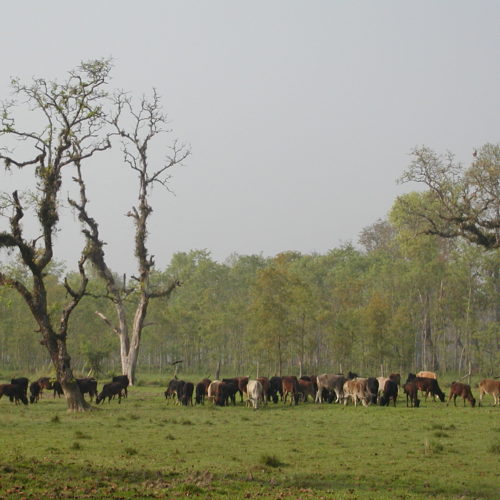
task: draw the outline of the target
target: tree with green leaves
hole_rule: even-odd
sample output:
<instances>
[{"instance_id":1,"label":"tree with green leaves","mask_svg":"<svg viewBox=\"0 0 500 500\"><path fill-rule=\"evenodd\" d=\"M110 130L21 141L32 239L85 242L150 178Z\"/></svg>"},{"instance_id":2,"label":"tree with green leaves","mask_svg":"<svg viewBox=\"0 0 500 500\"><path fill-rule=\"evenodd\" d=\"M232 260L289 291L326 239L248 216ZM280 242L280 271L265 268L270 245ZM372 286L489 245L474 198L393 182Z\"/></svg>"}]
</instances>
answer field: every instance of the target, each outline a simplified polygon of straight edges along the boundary
<instances>
[{"instance_id":1,"label":"tree with green leaves","mask_svg":"<svg viewBox=\"0 0 500 500\"><path fill-rule=\"evenodd\" d=\"M401 182L413 182L422 184L428 189L421 193L401 196L398 201L407 214L418 219L423 233L448 238L462 237L469 241L486 249L500 249L500 144L486 144L474 153L474 162L467 168L456 162L451 152L444 156L438 154L425 146L413 150L411 163L401 178Z\"/></svg>"},{"instance_id":2,"label":"tree with green leaves","mask_svg":"<svg viewBox=\"0 0 500 500\"><path fill-rule=\"evenodd\" d=\"M0 272L0 285L10 287L20 295L28 306L41 334L41 343L47 349L66 397L69 409L79 411L87 408L74 377L67 345L68 326L71 315L85 294L88 281L84 266L89 257L88 248L83 248L78 264L79 274L77 282L63 281L67 296L65 303L59 305L57 317L52 310L52 298L48 292L48 280L52 278L47 272L54 258L54 237L58 230L63 190L63 174L110 147L107 135L102 133L107 123L103 108L107 95L105 90L111 66L107 60L97 60L83 63L69 73L65 81L59 82L38 78L27 84L15 78L11 83L14 100L2 102L0 137L2 141L0 156L8 170L30 170L35 184L31 192L22 193L18 190L3 194L2 213L10 212L7 228L0 232L0 251L16 252L27 272L27 280L20 279L3 268ZM37 225L36 234L30 235L23 225L23 219L32 214ZM19 124L19 111L27 109L30 119L28 124Z\"/></svg>"}]
</instances>

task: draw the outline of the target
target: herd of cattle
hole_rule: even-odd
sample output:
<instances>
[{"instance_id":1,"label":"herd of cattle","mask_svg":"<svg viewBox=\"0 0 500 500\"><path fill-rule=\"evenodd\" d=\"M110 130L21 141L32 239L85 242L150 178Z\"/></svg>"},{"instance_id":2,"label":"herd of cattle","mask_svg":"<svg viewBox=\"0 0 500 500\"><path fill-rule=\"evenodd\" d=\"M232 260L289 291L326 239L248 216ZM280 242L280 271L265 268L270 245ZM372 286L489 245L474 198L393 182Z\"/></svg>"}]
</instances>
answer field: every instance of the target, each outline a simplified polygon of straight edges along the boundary
<instances>
[{"instance_id":1,"label":"herd of cattle","mask_svg":"<svg viewBox=\"0 0 500 500\"><path fill-rule=\"evenodd\" d=\"M355 406L359 403L365 406L372 404L389 405L391 401L396 406L401 380L400 374L394 373L386 377L377 377L361 378L350 371L346 376L339 374L327 374L307 376L260 377L254 380L244 377L227 378L213 381L207 378L201 380L197 385L175 378L169 382L164 394L166 399L173 399L185 406L193 404L193 393L196 404L203 404L206 399L219 406L235 405L238 392L242 403L245 394L247 404L255 409L260 405L281 400L285 403L297 404L301 401L306 402L310 398L317 403L332 402L347 404L350 400ZM61 384L46 377L42 377L30 384L27 377L13 378L10 384L0 384L0 398L4 395L8 396L11 402L28 404L28 386L30 392L29 403L37 403L44 390L53 390L53 397L63 395ZM402 388L406 398L406 406L418 407L420 403L418 396L419 390L426 399L430 395L444 403L445 397L438 384L436 374L432 372L420 372L416 374L410 373ZM125 375L113 377L110 383L104 384L99 394L97 388L97 380L93 378L82 378L76 380L82 395L88 394L91 402L95 396L96 405L108 398L108 402L117 395L119 404L122 397L126 397L130 379ZM476 403L469 385L454 381L450 387L448 403L453 399L455 406L457 397L462 397L465 405L467 400L473 408ZM479 405L481 405L484 394L493 396L495 406L500 403L500 380L484 379L479 383Z\"/></svg>"},{"instance_id":2,"label":"herd of cattle","mask_svg":"<svg viewBox=\"0 0 500 500\"><path fill-rule=\"evenodd\" d=\"M28 406L28 386L30 391L29 402L33 404L38 402L44 390L53 390L53 397L63 395L63 390L61 384L56 380L52 380L48 377L42 377L30 384L28 378L24 377L12 378L10 384L0 384L0 398L4 395L8 396L11 402L22 403ZM95 396L96 405L108 398L108 402L117 395L120 403L122 397L127 397L128 392L129 380L126 375L114 376L110 383L104 384L100 393L98 395L97 386L97 379L88 377L86 378L75 379L82 395L88 394L91 402Z\"/></svg>"},{"instance_id":3,"label":"herd of cattle","mask_svg":"<svg viewBox=\"0 0 500 500\"><path fill-rule=\"evenodd\" d=\"M340 374L324 374L316 376L307 376L262 377L252 380L247 377L238 377L212 381L207 378L200 381L197 385L175 378L170 381L164 394L166 399L176 399L181 404L186 405L193 404L193 392L196 404L203 404L206 398L218 406L226 406L231 403L236 405L236 394L240 394L240 402L246 394L247 405L257 409L260 404L276 403L280 400L285 403L296 404L300 401L307 402L309 397L318 404L324 401L347 404L351 400L355 406L360 403L366 406L372 404L389 405L391 401L396 405L401 379L400 374L394 373L386 377L361 378L350 371L347 376ZM418 396L419 391L423 394L426 401L429 394L434 398L438 397L441 402L445 402L445 395L439 387L436 374L432 372L420 372L416 374L410 373L402 388L406 396L406 406L418 407L420 403ZM469 385L458 382L452 382L448 402L453 398L455 406L457 397L463 397L465 407L466 400L474 407L476 403ZM493 396L495 407L500 401L500 381L492 379L483 379L479 385L480 406L485 393Z\"/></svg>"}]
</instances>

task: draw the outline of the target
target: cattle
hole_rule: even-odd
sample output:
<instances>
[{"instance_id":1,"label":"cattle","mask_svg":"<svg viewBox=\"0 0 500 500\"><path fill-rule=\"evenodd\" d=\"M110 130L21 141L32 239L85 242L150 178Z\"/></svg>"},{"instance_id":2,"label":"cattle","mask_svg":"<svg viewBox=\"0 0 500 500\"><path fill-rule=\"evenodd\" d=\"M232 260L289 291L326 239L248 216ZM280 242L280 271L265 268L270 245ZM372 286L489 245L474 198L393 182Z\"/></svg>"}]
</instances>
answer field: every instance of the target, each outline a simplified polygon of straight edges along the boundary
<instances>
[{"instance_id":1,"label":"cattle","mask_svg":"<svg viewBox=\"0 0 500 500\"><path fill-rule=\"evenodd\" d=\"M262 384L259 380L248 380L246 390L247 388L247 405L251 405L255 410L257 409L260 401L264 402L264 392Z\"/></svg>"},{"instance_id":2,"label":"cattle","mask_svg":"<svg viewBox=\"0 0 500 500\"><path fill-rule=\"evenodd\" d=\"M216 397L218 390L219 385L223 382L219 380L216 380L211 382L207 390L207 399L211 401L215 404Z\"/></svg>"},{"instance_id":3,"label":"cattle","mask_svg":"<svg viewBox=\"0 0 500 500\"><path fill-rule=\"evenodd\" d=\"M19 404L19 399L23 404L28 405L28 400L22 386L18 384L2 384L0 387L0 399L4 395L9 397L10 402L15 402L16 405Z\"/></svg>"},{"instance_id":4,"label":"cattle","mask_svg":"<svg viewBox=\"0 0 500 500\"><path fill-rule=\"evenodd\" d=\"M26 398L27 398L28 387L29 383L29 379L25 377L17 377L19 378L15 378L11 379L11 384L17 385L17 386L21 387L22 390Z\"/></svg>"},{"instance_id":5,"label":"cattle","mask_svg":"<svg viewBox=\"0 0 500 500\"><path fill-rule=\"evenodd\" d=\"M334 392L339 403L343 401L344 395L343 389L346 379L343 375L329 374L325 374L317 375L317 391L315 401L317 403L322 403L323 399L323 390L330 392L328 393Z\"/></svg>"},{"instance_id":6,"label":"cattle","mask_svg":"<svg viewBox=\"0 0 500 500\"><path fill-rule=\"evenodd\" d=\"M380 399L380 406L388 406L391 399L393 402L395 408L396 406L397 399L398 393L398 386L396 382L392 380L388 379L385 383L383 394Z\"/></svg>"},{"instance_id":7,"label":"cattle","mask_svg":"<svg viewBox=\"0 0 500 500\"><path fill-rule=\"evenodd\" d=\"M236 379L238 383L238 390L240 394L240 401L243 401L243 394L247 394L247 384L249 380L249 377L245 376L243 377L236 377Z\"/></svg>"},{"instance_id":8,"label":"cattle","mask_svg":"<svg viewBox=\"0 0 500 500\"><path fill-rule=\"evenodd\" d=\"M224 394L227 394L227 401L231 400L234 406L236 403L236 393L238 392L240 393L241 401L243 401L243 392L246 392L246 384L248 381L247 379L243 384L245 391L240 390L240 378L236 377L234 378L222 379L223 384L227 384L222 389Z\"/></svg>"},{"instance_id":9,"label":"cattle","mask_svg":"<svg viewBox=\"0 0 500 500\"><path fill-rule=\"evenodd\" d=\"M408 408L408 403L410 400L410 407L415 407L415 408L419 407L420 401L418 398L418 388L415 380L404 383L403 389L406 395L406 404Z\"/></svg>"},{"instance_id":10,"label":"cattle","mask_svg":"<svg viewBox=\"0 0 500 500\"><path fill-rule=\"evenodd\" d=\"M211 382L210 379L206 378L200 381L196 386L195 391L195 402L198 404L204 404L204 399L208 392L208 388Z\"/></svg>"},{"instance_id":11,"label":"cattle","mask_svg":"<svg viewBox=\"0 0 500 500\"><path fill-rule=\"evenodd\" d=\"M227 388L230 394L230 398L234 405L237 403L235 403L236 393L239 392L240 396L240 401L243 401L243 393L246 393L246 385L248 381L248 377L234 377L232 378L223 378L222 381L224 383L229 384L230 387Z\"/></svg>"},{"instance_id":12,"label":"cattle","mask_svg":"<svg viewBox=\"0 0 500 500\"><path fill-rule=\"evenodd\" d=\"M370 401L372 404L376 404L377 402L379 387L379 383L377 379L378 378L370 377L367 380L367 386L371 396L370 397Z\"/></svg>"},{"instance_id":13,"label":"cattle","mask_svg":"<svg viewBox=\"0 0 500 500\"><path fill-rule=\"evenodd\" d=\"M180 392L181 394L185 383L183 380L179 380L175 378L169 381L166 391L164 393L166 399L172 398L173 399L177 398L177 400L180 400Z\"/></svg>"},{"instance_id":14,"label":"cattle","mask_svg":"<svg viewBox=\"0 0 500 500\"><path fill-rule=\"evenodd\" d=\"M309 380L305 380L301 378L301 379L298 380L298 392L300 393L301 399L306 403L307 399L309 395L314 403L316 392L313 382Z\"/></svg>"},{"instance_id":15,"label":"cattle","mask_svg":"<svg viewBox=\"0 0 500 500\"><path fill-rule=\"evenodd\" d=\"M481 406L484 393L492 396L494 400L494 406L500 403L500 381L492 379L483 379L479 385L479 390L480 394L479 399L479 406Z\"/></svg>"},{"instance_id":16,"label":"cattle","mask_svg":"<svg viewBox=\"0 0 500 500\"><path fill-rule=\"evenodd\" d=\"M441 390L436 379L430 378L416 377L415 382L418 388L421 392L425 394L425 402L430 392L433 397L438 396L441 402L444 402L445 398L445 394Z\"/></svg>"},{"instance_id":17,"label":"cattle","mask_svg":"<svg viewBox=\"0 0 500 500\"><path fill-rule=\"evenodd\" d=\"M371 398L371 394L368 388L367 378L356 378L354 379L350 379L345 381L343 388L344 405L347 405L348 399L351 398L356 406L358 401L362 402L363 406L368 406Z\"/></svg>"},{"instance_id":18,"label":"cattle","mask_svg":"<svg viewBox=\"0 0 500 500\"><path fill-rule=\"evenodd\" d=\"M122 383L118 382L112 382L104 385L100 394L96 398L95 402L98 404L102 401L104 401L107 396L108 400L109 404L111 400L116 394L118 397L118 402L121 403L121 400L124 390Z\"/></svg>"},{"instance_id":19,"label":"cattle","mask_svg":"<svg viewBox=\"0 0 500 500\"><path fill-rule=\"evenodd\" d=\"M117 382L122 384L124 397L127 398L128 396L128 387L130 383L129 379L127 375L119 375L117 376L113 376L112 381L113 382Z\"/></svg>"},{"instance_id":20,"label":"cattle","mask_svg":"<svg viewBox=\"0 0 500 500\"><path fill-rule=\"evenodd\" d=\"M296 376L282 376L282 384L283 402L286 404L287 399L290 394L290 404L297 404L298 402L299 394L298 381Z\"/></svg>"},{"instance_id":21,"label":"cattle","mask_svg":"<svg viewBox=\"0 0 500 500\"><path fill-rule=\"evenodd\" d=\"M227 382L221 381L216 388L215 400L215 404L219 406L228 406L230 399L232 402L235 406L235 395L238 389L234 382Z\"/></svg>"},{"instance_id":22,"label":"cattle","mask_svg":"<svg viewBox=\"0 0 500 500\"><path fill-rule=\"evenodd\" d=\"M79 379L75 379L82 395L88 393L91 401L92 401L93 397L97 397L97 380L93 378L83 378ZM120 383L119 381L115 383Z\"/></svg>"},{"instance_id":23,"label":"cattle","mask_svg":"<svg viewBox=\"0 0 500 500\"><path fill-rule=\"evenodd\" d=\"M463 397L464 405L465 408L466 400L470 402L471 406L474 407L476 402L475 398L472 395L471 388L469 385L458 382L452 382L450 390L449 398L447 404L448 405L452 397L456 407L456 400L457 396Z\"/></svg>"},{"instance_id":24,"label":"cattle","mask_svg":"<svg viewBox=\"0 0 500 500\"><path fill-rule=\"evenodd\" d=\"M266 377L258 377L256 380L260 382L262 386L263 390L263 401L266 405L269 399L270 382L268 378Z\"/></svg>"},{"instance_id":25,"label":"cattle","mask_svg":"<svg viewBox=\"0 0 500 500\"><path fill-rule=\"evenodd\" d=\"M385 385L385 384L389 378L387 377L377 377L377 380L379 384L378 393L380 397L382 396Z\"/></svg>"},{"instance_id":26,"label":"cattle","mask_svg":"<svg viewBox=\"0 0 500 500\"><path fill-rule=\"evenodd\" d=\"M53 397L54 399L57 394L59 397L64 394L62 387L59 381L55 381L52 385L53 393Z\"/></svg>"},{"instance_id":27,"label":"cattle","mask_svg":"<svg viewBox=\"0 0 500 500\"><path fill-rule=\"evenodd\" d=\"M401 386L401 377L400 373L392 373L389 375L389 379L394 381L399 386Z\"/></svg>"},{"instance_id":28,"label":"cattle","mask_svg":"<svg viewBox=\"0 0 500 500\"><path fill-rule=\"evenodd\" d=\"M280 398L281 400L283 395L282 390L282 382L281 377L274 376L269 379L269 388L268 397L276 404Z\"/></svg>"},{"instance_id":29,"label":"cattle","mask_svg":"<svg viewBox=\"0 0 500 500\"><path fill-rule=\"evenodd\" d=\"M31 383L29 388L30 390L30 403L32 404L38 402L40 397L41 391L40 385L39 385L38 381L34 381L36 382Z\"/></svg>"},{"instance_id":30,"label":"cattle","mask_svg":"<svg viewBox=\"0 0 500 500\"><path fill-rule=\"evenodd\" d=\"M185 406L192 405L192 397L194 389L194 385L190 382L186 382L184 385L180 394L178 394L179 402L180 400L181 404Z\"/></svg>"},{"instance_id":31,"label":"cattle","mask_svg":"<svg viewBox=\"0 0 500 500\"><path fill-rule=\"evenodd\" d=\"M428 371L421 371L416 374L416 377L425 378L429 378L437 380L437 377L436 373Z\"/></svg>"}]
</instances>

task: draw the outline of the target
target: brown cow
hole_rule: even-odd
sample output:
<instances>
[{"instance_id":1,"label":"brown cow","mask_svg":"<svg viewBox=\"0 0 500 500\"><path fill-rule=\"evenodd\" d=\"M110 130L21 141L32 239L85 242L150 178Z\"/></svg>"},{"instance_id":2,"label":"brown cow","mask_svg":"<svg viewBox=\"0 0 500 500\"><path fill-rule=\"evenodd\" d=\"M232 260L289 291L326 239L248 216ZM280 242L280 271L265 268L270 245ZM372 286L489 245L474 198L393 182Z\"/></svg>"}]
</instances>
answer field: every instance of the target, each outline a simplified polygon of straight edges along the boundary
<instances>
[{"instance_id":1,"label":"brown cow","mask_svg":"<svg viewBox=\"0 0 500 500\"><path fill-rule=\"evenodd\" d=\"M389 379L395 382L399 386L401 386L401 377L400 373L392 373L389 375Z\"/></svg>"},{"instance_id":2,"label":"brown cow","mask_svg":"<svg viewBox=\"0 0 500 500\"><path fill-rule=\"evenodd\" d=\"M345 382L343 387L344 399L344 405L348 405L347 404L349 397L353 400L355 406L357 406L358 400L362 402L363 406L368 406L371 400L371 393L368 387L368 378L354 378Z\"/></svg>"},{"instance_id":3,"label":"brown cow","mask_svg":"<svg viewBox=\"0 0 500 500\"><path fill-rule=\"evenodd\" d=\"M480 396L479 399L479 406L481 406L484 394L490 394L494 399L494 406L500 403L500 381L492 379L485 379L480 382L479 387Z\"/></svg>"},{"instance_id":4,"label":"brown cow","mask_svg":"<svg viewBox=\"0 0 500 500\"><path fill-rule=\"evenodd\" d=\"M404 383L403 389L406 395L406 404L408 408L408 401L410 401L410 407L415 407L415 408L419 407L420 401L418 398L418 388L415 380Z\"/></svg>"},{"instance_id":5,"label":"brown cow","mask_svg":"<svg viewBox=\"0 0 500 500\"><path fill-rule=\"evenodd\" d=\"M290 400L290 404L297 404L298 402L299 391L298 386L298 381L296 376L283 376L282 380L283 401L285 404L289 393L291 398Z\"/></svg>"},{"instance_id":6,"label":"brown cow","mask_svg":"<svg viewBox=\"0 0 500 500\"><path fill-rule=\"evenodd\" d=\"M316 392L314 382L301 379L299 379L298 382L298 392L300 393L301 397L304 402L308 402L306 401L309 395L314 402L315 399Z\"/></svg>"},{"instance_id":7,"label":"brown cow","mask_svg":"<svg viewBox=\"0 0 500 500\"><path fill-rule=\"evenodd\" d=\"M474 407L476 402L475 398L472 395L471 388L469 385L458 382L452 382L450 389L450 393L447 406L453 396L454 404L456 407L456 400L457 396L463 397L464 402L464 407L466 400L470 402L471 406Z\"/></svg>"},{"instance_id":8,"label":"brown cow","mask_svg":"<svg viewBox=\"0 0 500 500\"><path fill-rule=\"evenodd\" d=\"M270 382L268 378L266 377L258 377L256 380L260 382L262 386L263 392L263 401L266 406L269 399L270 386Z\"/></svg>"},{"instance_id":9,"label":"brown cow","mask_svg":"<svg viewBox=\"0 0 500 500\"><path fill-rule=\"evenodd\" d=\"M430 392L433 397L438 396L441 402L444 402L445 398L445 394L441 390L436 379L430 378L418 377L414 380L419 390L425 394L425 402Z\"/></svg>"}]
</instances>

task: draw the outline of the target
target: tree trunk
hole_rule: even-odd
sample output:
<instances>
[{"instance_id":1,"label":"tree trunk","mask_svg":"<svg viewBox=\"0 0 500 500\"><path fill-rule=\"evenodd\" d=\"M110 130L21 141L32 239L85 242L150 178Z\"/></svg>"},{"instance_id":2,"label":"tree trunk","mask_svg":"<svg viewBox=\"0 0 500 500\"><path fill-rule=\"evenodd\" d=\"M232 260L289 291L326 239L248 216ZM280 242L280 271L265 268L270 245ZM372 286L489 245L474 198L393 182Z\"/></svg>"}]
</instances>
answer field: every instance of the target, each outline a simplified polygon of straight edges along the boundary
<instances>
[{"instance_id":1,"label":"tree trunk","mask_svg":"<svg viewBox=\"0 0 500 500\"><path fill-rule=\"evenodd\" d=\"M49 331L44 334L44 340L41 342L46 345L52 360L52 362L56 370L57 378L61 384L68 406L68 411L76 411L80 412L90 409L90 406L84 399L73 375L70 363L71 359L67 351L65 335L56 335L53 331Z\"/></svg>"}]
</instances>

